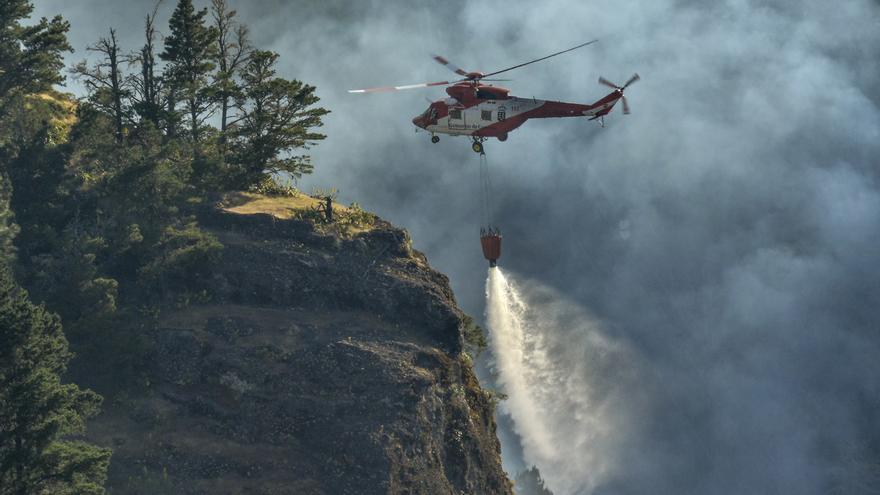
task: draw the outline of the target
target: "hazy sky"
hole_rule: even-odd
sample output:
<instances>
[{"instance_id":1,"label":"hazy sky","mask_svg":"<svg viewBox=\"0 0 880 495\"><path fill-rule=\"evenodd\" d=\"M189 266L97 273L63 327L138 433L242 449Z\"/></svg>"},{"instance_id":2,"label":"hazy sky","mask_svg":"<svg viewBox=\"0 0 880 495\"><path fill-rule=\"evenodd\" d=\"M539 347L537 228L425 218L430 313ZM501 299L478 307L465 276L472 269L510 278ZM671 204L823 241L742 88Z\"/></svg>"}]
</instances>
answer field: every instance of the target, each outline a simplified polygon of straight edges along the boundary
<instances>
[{"instance_id":1,"label":"hazy sky","mask_svg":"<svg viewBox=\"0 0 880 495\"><path fill-rule=\"evenodd\" d=\"M627 91L633 115L611 114L604 129L584 120L529 121L504 143L487 142L499 224L505 234L502 264L508 271L562 293L600 321L606 338L627 347L639 380L609 374L583 378L596 387L615 388L620 418L605 448L613 465L594 494L878 493L880 446L880 67L880 5L877 1L619 1L494 2L230 0L252 31L256 45L281 53L281 75L314 83L330 114L326 119L327 140L313 151L317 172L301 186L339 187L342 199L353 200L408 229L434 266L449 275L462 308L482 315L485 263L478 248L478 161L465 138L444 137L435 146L424 133L415 134L410 119L443 93L441 88L393 94L349 95L345 89L442 80L450 74L428 57L438 52L466 69L491 71L599 37L596 45L511 73L513 95L591 103L607 92L595 82L600 75L620 83L637 71L643 80ZM36 0L37 15L64 14L72 23L73 61L85 56L84 46L113 25L129 49L140 47L141 23L153 0ZM550 480L552 486L577 487L578 479ZM594 453L584 446L585 472ZM163 24L174 4L165 0ZM579 357L566 353L575 373ZM578 428L575 419L556 428ZM505 453L517 450L506 439Z\"/></svg>"}]
</instances>

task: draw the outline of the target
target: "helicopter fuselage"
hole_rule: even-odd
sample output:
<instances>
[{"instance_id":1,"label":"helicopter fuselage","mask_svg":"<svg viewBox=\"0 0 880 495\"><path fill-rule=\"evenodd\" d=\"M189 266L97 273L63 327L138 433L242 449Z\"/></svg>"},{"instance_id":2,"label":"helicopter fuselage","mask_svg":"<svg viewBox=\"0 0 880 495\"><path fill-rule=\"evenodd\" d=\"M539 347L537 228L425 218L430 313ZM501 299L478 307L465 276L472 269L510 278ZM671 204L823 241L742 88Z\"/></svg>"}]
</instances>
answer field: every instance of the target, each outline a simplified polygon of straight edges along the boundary
<instances>
[{"instance_id":1,"label":"helicopter fuselage","mask_svg":"<svg viewBox=\"0 0 880 495\"><path fill-rule=\"evenodd\" d=\"M593 104L582 104L509 96L509 90L500 87L478 84L461 83L446 88L449 98L432 102L427 110L412 120L414 125L433 134L461 135L475 137L476 139L494 137L502 141L507 139L508 133L519 127L529 119L537 118L586 117L593 119L599 118L610 112L622 94L616 90Z\"/></svg>"}]
</instances>

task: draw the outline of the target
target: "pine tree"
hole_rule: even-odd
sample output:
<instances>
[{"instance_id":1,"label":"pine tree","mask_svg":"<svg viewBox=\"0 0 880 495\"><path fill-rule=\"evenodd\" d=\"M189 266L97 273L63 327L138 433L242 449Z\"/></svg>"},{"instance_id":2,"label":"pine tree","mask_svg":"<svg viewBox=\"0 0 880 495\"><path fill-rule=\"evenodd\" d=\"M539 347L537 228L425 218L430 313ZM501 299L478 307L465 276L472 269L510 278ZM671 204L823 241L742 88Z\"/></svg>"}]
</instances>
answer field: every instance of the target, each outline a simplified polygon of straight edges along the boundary
<instances>
[{"instance_id":1,"label":"pine tree","mask_svg":"<svg viewBox=\"0 0 880 495\"><path fill-rule=\"evenodd\" d=\"M241 88L236 79L242 69L247 62L251 50L247 26L235 22L236 11L230 10L225 0L212 0L211 11L217 33L217 62L218 68L214 80L215 89L220 107L220 154L225 154L226 149L228 124L231 105L236 97L240 95Z\"/></svg>"},{"instance_id":2,"label":"pine tree","mask_svg":"<svg viewBox=\"0 0 880 495\"><path fill-rule=\"evenodd\" d=\"M9 204L11 196L11 183L9 175L10 164L17 156L19 142L29 139L32 134L28 120L23 114L25 109L34 106L26 102L26 94L51 90L52 85L64 81L59 69L63 67L62 52L72 50L65 37L70 25L58 15L50 21L44 18L35 25L27 26L20 24L33 12L33 6L29 0L1 0L0 5L0 119L0 174L0 266L11 256L11 241L18 229L11 222ZM16 115L9 115L9 109L19 109Z\"/></svg>"},{"instance_id":3,"label":"pine tree","mask_svg":"<svg viewBox=\"0 0 880 495\"><path fill-rule=\"evenodd\" d=\"M58 317L49 313L41 306L35 306L28 300L26 292L14 284L8 265L0 267L0 495L59 494L102 494L111 451L79 441L66 438L83 432L86 418L96 413L102 398L91 391L79 389L76 385L62 383L61 378L71 357ZM0 217L8 217L5 205L0 202Z\"/></svg>"},{"instance_id":4,"label":"pine tree","mask_svg":"<svg viewBox=\"0 0 880 495\"><path fill-rule=\"evenodd\" d=\"M166 70L167 83L171 94L183 99L189 118L191 136L194 143L199 141L199 130L204 120L210 116L214 97L208 79L215 66L212 61L215 57L217 32L214 27L205 25L206 8L196 12L191 0L180 0L170 19L170 33L165 39L165 50L160 54L160 58L169 64Z\"/></svg>"},{"instance_id":5,"label":"pine tree","mask_svg":"<svg viewBox=\"0 0 880 495\"><path fill-rule=\"evenodd\" d=\"M23 89L30 92L41 91L63 81L63 76L59 71L63 67L62 52L71 50L66 38L69 24L58 15L51 20L43 18L34 26L23 26L20 21L28 18L34 9L29 0L3 0L0 4L0 109L4 99L15 89Z\"/></svg>"},{"instance_id":6,"label":"pine tree","mask_svg":"<svg viewBox=\"0 0 880 495\"><path fill-rule=\"evenodd\" d=\"M320 99L315 95L315 88L296 80L288 80L276 76L275 67L279 54L268 51L254 51L242 74L243 91L237 102L238 116L236 120L236 162L239 166L241 175L233 186L245 188L260 181L268 174L282 173L297 177L311 172L312 168L308 155L292 155L291 151L309 146L326 137L311 130L322 125L321 117L330 111L314 106Z\"/></svg>"}]
</instances>

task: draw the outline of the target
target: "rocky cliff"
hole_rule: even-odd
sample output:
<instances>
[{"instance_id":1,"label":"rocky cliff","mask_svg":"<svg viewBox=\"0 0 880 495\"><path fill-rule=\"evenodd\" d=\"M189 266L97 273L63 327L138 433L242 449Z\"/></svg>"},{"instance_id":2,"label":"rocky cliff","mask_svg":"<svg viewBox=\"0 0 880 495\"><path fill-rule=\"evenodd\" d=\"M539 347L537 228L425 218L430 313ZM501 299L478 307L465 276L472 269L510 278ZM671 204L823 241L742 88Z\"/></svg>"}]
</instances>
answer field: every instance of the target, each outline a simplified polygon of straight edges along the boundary
<instances>
[{"instance_id":1,"label":"rocky cliff","mask_svg":"<svg viewBox=\"0 0 880 495\"><path fill-rule=\"evenodd\" d=\"M480 388L462 346L462 319L446 277L430 269L424 256L412 249L407 233L377 219L370 227L341 233L316 229L313 223L271 208L245 208L261 198L240 196L199 212L199 222L224 244L223 254L206 281L211 293L201 304L191 302L162 310L144 337L151 352L142 390L116 394L106 402L104 413L90 424L90 439L114 448L108 489L115 494L207 493L304 494L512 494L509 482L501 468L491 395Z\"/></svg>"}]
</instances>

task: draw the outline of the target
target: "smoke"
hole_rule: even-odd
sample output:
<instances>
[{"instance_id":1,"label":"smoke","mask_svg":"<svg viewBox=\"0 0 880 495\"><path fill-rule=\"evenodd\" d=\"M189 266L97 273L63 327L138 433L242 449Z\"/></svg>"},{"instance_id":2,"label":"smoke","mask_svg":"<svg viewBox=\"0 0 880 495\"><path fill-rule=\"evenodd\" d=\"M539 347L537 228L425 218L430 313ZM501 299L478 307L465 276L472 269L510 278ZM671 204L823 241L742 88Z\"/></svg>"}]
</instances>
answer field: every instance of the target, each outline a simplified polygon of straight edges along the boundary
<instances>
[{"instance_id":1,"label":"smoke","mask_svg":"<svg viewBox=\"0 0 880 495\"><path fill-rule=\"evenodd\" d=\"M608 339L600 332L598 324L584 310L554 290L535 283L516 284L498 268L490 268L486 282L486 318L493 361L492 366L498 385L507 398L499 407L500 412L511 416L523 448L525 463L539 467L548 488L559 494L591 493L595 486L608 479L617 466L616 451L633 426L624 406L623 394L639 394L635 386L636 362L623 346ZM529 288L525 294L521 293L521 287ZM633 403L632 396L626 402Z\"/></svg>"},{"instance_id":2,"label":"smoke","mask_svg":"<svg viewBox=\"0 0 880 495\"><path fill-rule=\"evenodd\" d=\"M312 83L331 112L326 119L327 140L312 151L317 171L300 186L338 187L342 200L354 201L409 230L434 267L449 275L459 303L471 314L482 314L485 298L479 242L479 165L466 140L444 137L435 146L409 123L441 90L364 96L345 93L350 88L444 80L451 74L428 58L438 52L468 70L494 71L598 37L598 44L510 73L512 95L582 102L601 98L600 75L619 83L637 71L643 79L627 91L633 115L610 114L605 130L575 118L528 122L505 142L487 141L498 225L505 234L504 264L523 278L524 300L530 303L532 287L548 287L602 322L600 334L626 351L632 365L596 372L584 367L587 335L573 331L554 341L555 330L544 332L546 353L574 386L621 391L603 403L613 426L601 441L603 473L590 476L594 494L859 493L877 492L877 461L880 457L880 333L880 166L880 6L877 1L769 0L555 1L426 1L256 0L231 2L251 28L257 45L282 53L280 75ZM153 0L39 0L36 15L65 14L72 22L75 60L88 55L83 48L113 24L129 48L138 48L140 25ZM547 416L544 430L575 437L588 410ZM517 465L518 440L502 433L506 465ZM573 467L587 449L567 450ZM161 15L167 17L175 2L166 0Z\"/></svg>"}]
</instances>

